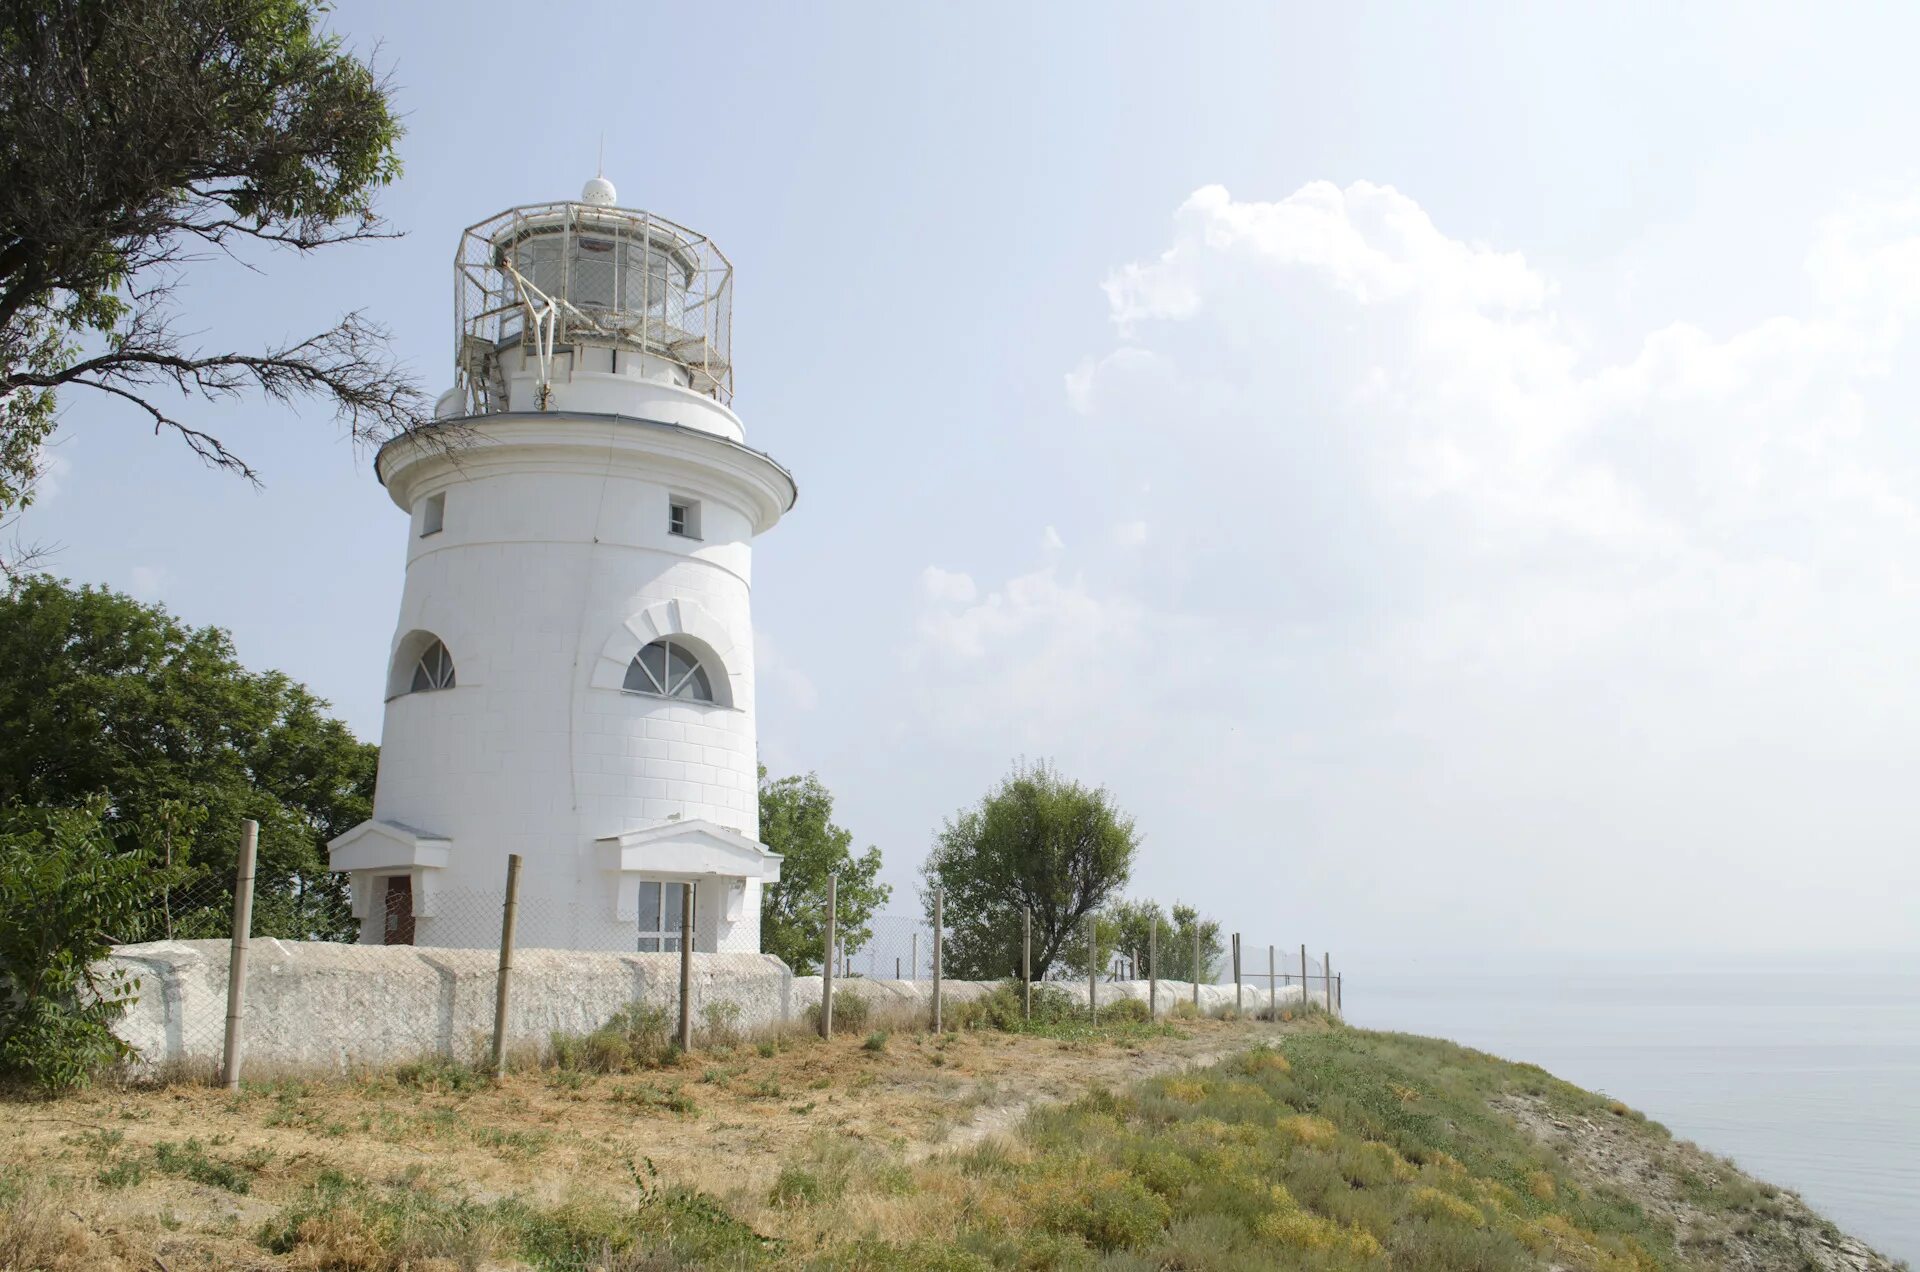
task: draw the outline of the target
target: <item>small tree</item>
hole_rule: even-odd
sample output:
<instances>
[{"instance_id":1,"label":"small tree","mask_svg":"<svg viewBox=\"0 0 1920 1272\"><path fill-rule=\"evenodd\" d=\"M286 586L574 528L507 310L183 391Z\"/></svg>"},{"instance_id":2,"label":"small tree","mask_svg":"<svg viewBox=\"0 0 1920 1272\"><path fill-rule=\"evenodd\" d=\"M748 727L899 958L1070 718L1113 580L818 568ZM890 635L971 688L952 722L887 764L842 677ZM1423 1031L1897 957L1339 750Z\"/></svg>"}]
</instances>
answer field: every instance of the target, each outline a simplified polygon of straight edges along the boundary
<instances>
[{"instance_id":1,"label":"small tree","mask_svg":"<svg viewBox=\"0 0 1920 1272\"><path fill-rule=\"evenodd\" d=\"M163 877L145 851L120 851L105 830L102 807L98 803L78 809L12 808L0 813L0 1073L56 1091L84 1085L96 1071L132 1053L111 1029L139 988L124 971L101 973L96 965L146 919Z\"/></svg>"},{"instance_id":2,"label":"small tree","mask_svg":"<svg viewBox=\"0 0 1920 1272\"><path fill-rule=\"evenodd\" d=\"M832 822L833 797L813 773L769 781L764 766L759 769L761 838L770 849L782 855L781 879L762 890L761 949L782 958L798 975L818 974L823 954L828 879L837 874L836 934L855 949L871 938L871 917L891 896L891 888L876 881L882 858L873 846L857 857L851 852L852 834Z\"/></svg>"},{"instance_id":3,"label":"small tree","mask_svg":"<svg viewBox=\"0 0 1920 1272\"><path fill-rule=\"evenodd\" d=\"M1224 950L1219 921L1201 918L1195 907L1176 903L1169 918L1167 910L1155 901L1122 900L1097 914L1101 964L1104 968L1115 953L1130 960L1138 977L1153 976L1155 945L1159 962L1158 974L1162 979L1194 980L1194 940L1197 929L1201 948L1200 981L1211 982L1219 969ZM1086 957L1086 935L1084 924L1077 935L1077 944L1070 943L1063 958L1072 969L1084 976ZM1157 922L1157 940L1152 934Z\"/></svg>"},{"instance_id":4,"label":"small tree","mask_svg":"<svg viewBox=\"0 0 1920 1272\"><path fill-rule=\"evenodd\" d=\"M1076 930L1084 943L1083 921L1111 899L1128 878L1138 841L1133 821L1115 807L1105 788L1090 788L1067 779L1044 762L1015 768L980 804L948 819L924 868L927 885L923 899L930 920L934 887L945 891L944 918L950 931L945 950L945 971L962 979L1019 976L1022 907L1032 909L1034 953L1032 967L1036 978L1061 959Z\"/></svg>"}]
</instances>

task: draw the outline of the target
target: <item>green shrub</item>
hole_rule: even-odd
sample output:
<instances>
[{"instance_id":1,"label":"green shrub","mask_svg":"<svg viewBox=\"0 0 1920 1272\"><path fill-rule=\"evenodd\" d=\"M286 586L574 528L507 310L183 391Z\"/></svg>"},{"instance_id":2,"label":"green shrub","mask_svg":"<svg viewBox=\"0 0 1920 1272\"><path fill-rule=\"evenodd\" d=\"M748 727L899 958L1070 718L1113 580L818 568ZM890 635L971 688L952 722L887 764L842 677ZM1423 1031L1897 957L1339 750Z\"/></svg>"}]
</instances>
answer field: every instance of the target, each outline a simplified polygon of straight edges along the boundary
<instances>
[{"instance_id":1,"label":"green shrub","mask_svg":"<svg viewBox=\"0 0 1920 1272\"><path fill-rule=\"evenodd\" d=\"M1102 1252L1135 1248L1158 1236L1172 1217L1168 1203L1126 1172L1081 1162L1075 1175L1041 1180L1037 1188L1036 1205L1041 1226L1051 1231L1077 1235Z\"/></svg>"},{"instance_id":2,"label":"green shrub","mask_svg":"<svg viewBox=\"0 0 1920 1272\"><path fill-rule=\"evenodd\" d=\"M866 1026L871 1016L871 1004L865 996L841 989L836 989L833 994L833 1023L836 1030L858 1032ZM809 1028L817 1033L820 1026L821 1010L819 1004L809 1005L804 1014L804 1018Z\"/></svg>"},{"instance_id":3,"label":"green shrub","mask_svg":"<svg viewBox=\"0 0 1920 1272\"><path fill-rule=\"evenodd\" d=\"M862 1045L865 1051L878 1054L885 1051L890 1037L886 1030L877 1030L868 1035Z\"/></svg>"},{"instance_id":4,"label":"green shrub","mask_svg":"<svg viewBox=\"0 0 1920 1272\"><path fill-rule=\"evenodd\" d=\"M139 982L122 970L103 974L95 970L120 935L136 929L165 879L145 852L117 850L104 828L105 806L96 804L81 808L13 808L0 813L0 1073L53 1092L85 1086L101 1070L133 1055L110 1028L137 996Z\"/></svg>"},{"instance_id":5,"label":"green shrub","mask_svg":"<svg viewBox=\"0 0 1920 1272\"><path fill-rule=\"evenodd\" d=\"M707 1048L730 1047L737 1046L741 1040L738 1025L742 1010L737 1002L723 1001L709 1002L703 1006L700 1013L702 1024L702 1045Z\"/></svg>"},{"instance_id":6,"label":"green shrub","mask_svg":"<svg viewBox=\"0 0 1920 1272\"><path fill-rule=\"evenodd\" d=\"M673 1061L679 1053L672 1036L672 1020L666 1007L635 1001L619 1011L603 1025L587 1035L555 1034L550 1040L552 1064L559 1069L606 1073L619 1073L660 1067Z\"/></svg>"},{"instance_id":7,"label":"green shrub","mask_svg":"<svg viewBox=\"0 0 1920 1272\"><path fill-rule=\"evenodd\" d=\"M394 1070L393 1078L398 1085L426 1090L464 1092L484 1088L489 1082L488 1076L472 1066L444 1057L437 1056L401 1065Z\"/></svg>"},{"instance_id":8,"label":"green shrub","mask_svg":"<svg viewBox=\"0 0 1920 1272\"><path fill-rule=\"evenodd\" d=\"M1152 1019L1148 1005L1142 1001L1130 998L1125 998L1100 1007L1098 1016L1101 1021L1112 1023L1148 1024Z\"/></svg>"}]
</instances>

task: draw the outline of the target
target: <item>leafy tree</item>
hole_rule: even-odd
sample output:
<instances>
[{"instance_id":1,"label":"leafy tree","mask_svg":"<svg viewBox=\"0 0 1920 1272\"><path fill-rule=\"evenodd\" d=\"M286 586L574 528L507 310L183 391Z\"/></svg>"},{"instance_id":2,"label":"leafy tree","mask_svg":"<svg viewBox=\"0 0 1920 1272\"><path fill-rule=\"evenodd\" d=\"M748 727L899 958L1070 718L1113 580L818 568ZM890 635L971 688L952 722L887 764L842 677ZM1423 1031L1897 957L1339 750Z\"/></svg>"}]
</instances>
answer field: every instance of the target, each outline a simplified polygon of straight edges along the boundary
<instances>
[{"instance_id":1,"label":"leafy tree","mask_svg":"<svg viewBox=\"0 0 1920 1272\"><path fill-rule=\"evenodd\" d=\"M1167 911L1154 901L1121 901L1103 916L1114 927L1113 947L1132 961L1141 977L1153 975L1153 948L1156 944L1160 965L1159 976L1165 979L1194 980L1194 939L1197 931L1201 946L1201 981L1211 982L1219 969L1224 948L1218 920L1202 919L1195 907L1175 903L1170 920ZM1151 935L1154 924L1158 926L1157 940Z\"/></svg>"},{"instance_id":2,"label":"leafy tree","mask_svg":"<svg viewBox=\"0 0 1920 1272\"><path fill-rule=\"evenodd\" d=\"M81 1086L99 1069L130 1054L110 1029L139 987L124 971L102 972L96 968L114 944L142 925L161 880L146 851L121 851L106 833L103 808L97 803L76 809L0 808L0 1075L27 1079L51 1091Z\"/></svg>"},{"instance_id":3,"label":"leafy tree","mask_svg":"<svg viewBox=\"0 0 1920 1272\"><path fill-rule=\"evenodd\" d=\"M891 896L890 886L876 882L882 858L875 846L856 857L851 850L852 834L832 822L833 797L813 773L769 781L764 765L758 770L761 841L783 857L780 881L765 887L762 894L761 949L782 958L797 974L810 975L820 972L824 947L828 878L837 874L836 909L837 934L850 950L866 943L871 937L871 917Z\"/></svg>"},{"instance_id":4,"label":"leafy tree","mask_svg":"<svg viewBox=\"0 0 1920 1272\"><path fill-rule=\"evenodd\" d=\"M41 445L54 428L57 393L84 387L131 403L213 465L254 479L253 470L219 439L169 412L157 388L213 401L254 388L279 401L312 396L331 402L356 439L377 439L425 422L427 399L388 356L386 332L354 313L321 333L250 353L187 349L172 327L172 300L184 266L200 254L233 254L254 242L308 252L339 242L385 235L372 196L398 174L398 127L383 79L319 28L319 0L12 0L0 9L0 516L31 501Z\"/></svg>"},{"instance_id":5,"label":"leafy tree","mask_svg":"<svg viewBox=\"0 0 1920 1272\"><path fill-rule=\"evenodd\" d=\"M326 871L325 842L370 815L378 748L358 741L318 697L280 673L251 673L237 662L228 634L216 628L188 629L166 611L105 589L79 588L42 576L21 580L0 601L0 804L76 807L102 798L102 829L123 852L143 848L167 873L142 931L122 930L123 939L218 936L226 932L241 820L260 822L254 919L256 934L343 939L354 933L344 878Z\"/></svg>"},{"instance_id":6,"label":"leafy tree","mask_svg":"<svg viewBox=\"0 0 1920 1272\"><path fill-rule=\"evenodd\" d=\"M924 868L927 885L922 900L931 919L934 888L944 889L944 918L950 932L945 948L945 971L958 978L993 978L1020 974L1022 907L1032 909L1033 973L1037 979L1063 955L1084 920L1107 903L1127 881L1138 842L1133 821L1115 807L1105 788L1090 788L1067 779L1044 762L1016 768L976 806L948 819Z\"/></svg>"}]
</instances>

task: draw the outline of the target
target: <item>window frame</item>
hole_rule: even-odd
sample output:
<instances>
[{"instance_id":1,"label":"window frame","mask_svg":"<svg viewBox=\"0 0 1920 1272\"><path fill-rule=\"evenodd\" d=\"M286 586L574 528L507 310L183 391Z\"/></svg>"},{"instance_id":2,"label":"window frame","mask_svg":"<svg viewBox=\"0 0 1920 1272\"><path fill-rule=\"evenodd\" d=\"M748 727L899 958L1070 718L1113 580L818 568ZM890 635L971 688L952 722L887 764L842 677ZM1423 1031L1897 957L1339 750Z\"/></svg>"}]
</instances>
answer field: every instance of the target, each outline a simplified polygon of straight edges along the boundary
<instances>
[{"instance_id":1,"label":"window frame","mask_svg":"<svg viewBox=\"0 0 1920 1272\"><path fill-rule=\"evenodd\" d=\"M457 687L457 668L449 650L442 639L435 637L421 652L415 660L413 671L409 678L405 695L446 691ZM437 651L440 657L437 667L429 667L427 659ZM428 682L423 688L418 683L423 674Z\"/></svg>"},{"instance_id":2,"label":"window frame","mask_svg":"<svg viewBox=\"0 0 1920 1272\"><path fill-rule=\"evenodd\" d=\"M440 534L444 529L446 498L446 492L438 492L428 496L423 502L421 521L422 528L419 532L418 538L425 538Z\"/></svg>"},{"instance_id":3,"label":"window frame","mask_svg":"<svg viewBox=\"0 0 1920 1272\"><path fill-rule=\"evenodd\" d=\"M668 532L669 536L703 541L701 530L701 505L699 500L686 496L669 494ZM676 519L676 512L682 514ZM676 520L680 523L676 529Z\"/></svg>"},{"instance_id":4,"label":"window frame","mask_svg":"<svg viewBox=\"0 0 1920 1272\"><path fill-rule=\"evenodd\" d=\"M720 704L714 688L714 675L697 649L690 642L668 635L646 643L633 655L623 676L621 692L660 698L669 701L715 706ZM644 660L644 655L653 648L662 648L663 673L657 676ZM676 679L674 675L674 657L677 652L691 666ZM704 689L704 696L685 694L680 691L693 683ZM632 682L636 668L652 687L635 686Z\"/></svg>"},{"instance_id":5,"label":"window frame","mask_svg":"<svg viewBox=\"0 0 1920 1272\"><path fill-rule=\"evenodd\" d=\"M636 897L636 953L679 953L681 937L678 895L669 906L667 889L676 888L691 890L693 897L693 927L692 938L697 950L699 915L699 901L696 881L663 877L643 877L638 880L639 892ZM653 929L642 926L646 914L648 889L653 893L657 925Z\"/></svg>"}]
</instances>

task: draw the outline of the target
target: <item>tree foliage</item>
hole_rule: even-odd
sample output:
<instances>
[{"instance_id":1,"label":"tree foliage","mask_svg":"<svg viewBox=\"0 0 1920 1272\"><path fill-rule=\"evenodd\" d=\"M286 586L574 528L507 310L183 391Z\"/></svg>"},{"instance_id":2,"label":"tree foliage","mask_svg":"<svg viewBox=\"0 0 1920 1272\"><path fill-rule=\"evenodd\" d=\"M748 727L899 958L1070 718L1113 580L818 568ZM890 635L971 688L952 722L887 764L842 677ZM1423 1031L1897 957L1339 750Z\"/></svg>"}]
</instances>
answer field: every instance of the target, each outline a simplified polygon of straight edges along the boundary
<instances>
[{"instance_id":1,"label":"tree foliage","mask_svg":"<svg viewBox=\"0 0 1920 1272\"><path fill-rule=\"evenodd\" d=\"M1156 901L1122 901L1104 915L1112 929L1114 950L1132 962L1139 977L1152 975L1155 946L1160 966L1157 974L1163 979L1195 980L1195 937L1200 939L1199 981L1212 983L1220 970L1225 948L1218 920L1203 919L1195 907L1175 902L1170 914ZM1157 923L1157 939L1152 931Z\"/></svg>"},{"instance_id":2,"label":"tree foliage","mask_svg":"<svg viewBox=\"0 0 1920 1272\"><path fill-rule=\"evenodd\" d=\"M944 890L944 919L950 932L944 952L945 971L959 978L995 978L1020 974L1023 907L1032 909L1033 973L1037 979L1064 954L1076 931L1084 943L1083 921L1111 900L1128 879L1138 843L1133 821L1115 807L1107 791L1074 783L1043 762L1016 768L977 805L948 819L923 869L928 885L922 900L931 919L933 889Z\"/></svg>"},{"instance_id":3,"label":"tree foliage","mask_svg":"<svg viewBox=\"0 0 1920 1272\"><path fill-rule=\"evenodd\" d=\"M124 971L104 972L97 968L114 944L142 925L161 880L146 852L118 849L106 832L103 809L98 803L73 809L0 809L0 1074L56 1090L83 1085L95 1071L130 1054L110 1028L139 988Z\"/></svg>"},{"instance_id":4,"label":"tree foliage","mask_svg":"<svg viewBox=\"0 0 1920 1272\"><path fill-rule=\"evenodd\" d=\"M239 664L227 634L216 628L188 629L165 610L110 591L35 576L0 596L0 720L0 805L77 807L99 798L103 830L121 851L144 849L166 877L141 929L123 929L122 939L223 935L242 820L260 822L254 925L256 935L344 938L353 934L344 878L326 872L325 842L369 816L378 748L357 740L324 702L280 672L252 673Z\"/></svg>"},{"instance_id":5,"label":"tree foliage","mask_svg":"<svg viewBox=\"0 0 1920 1272\"><path fill-rule=\"evenodd\" d=\"M252 242L304 251L384 233L371 199L398 174L397 125L382 78L318 25L324 5L308 0L13 0L0 9L0 516L30 501L42 444L54 427L57 393L82 387L135 404L159 431L172 431L208 462L253 478L253 470L220 440L174 415L157 388L212 400L255 389L278 401L310 396L331 402L356 438L377 439L425 422L427 400L387 355L385 331L356 314L315 335L251 352L206 352L187 348L172 329L172 298L184 266L201 254L231 254Z\"/></svg>"},{"instance_id":6,"label":"tree foliage","mask_svg":"<svg viewBox=\"0 0 1920 1272\"><path fill-rule=\"evenodd\" d=\"M760 948L781 958L799 975L818 974L823 961L828 878L837 874L836 934L850 950L870 940L872 915L890 898L892 888L876 881L882 858L876 847L854 856L851 833L832 822L833 796L814 774L769 780L762 765L759 788L761 839L771 850L783 856L780 880L763 888Z\"/></svg>"}]
</instances>

